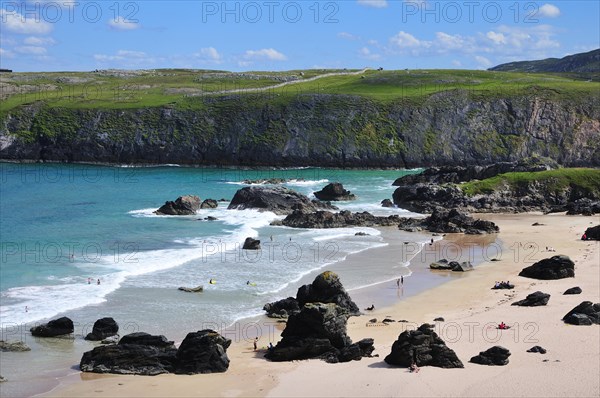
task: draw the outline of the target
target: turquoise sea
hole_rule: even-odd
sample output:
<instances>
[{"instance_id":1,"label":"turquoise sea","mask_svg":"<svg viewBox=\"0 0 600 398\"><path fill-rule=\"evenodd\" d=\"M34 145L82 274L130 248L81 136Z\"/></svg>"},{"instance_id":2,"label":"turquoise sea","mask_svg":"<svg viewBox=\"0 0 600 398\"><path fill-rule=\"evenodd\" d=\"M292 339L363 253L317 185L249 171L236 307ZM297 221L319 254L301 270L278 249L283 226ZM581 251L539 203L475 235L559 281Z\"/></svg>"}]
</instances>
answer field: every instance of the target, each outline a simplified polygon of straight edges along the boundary
<instances>
[{"instance_id":1,"label":"turquoise sea","mask_svg":"<svg viewBox=\"0 0 600 398\"><path fill-rule=\"evenodd\" d=\"M0 321L3 326L30 324L68 313L72 318L79 312L86 321L101 315L114 317L126 323L141 324L154 317L171 318L172 323L186 322L182 329L189 330L203 323L229 324L240 318L260 314L263 303L294 293L297 287L294 283L306 274L315 273L353 253L382 245L377 229L357 228L326 230L303 230L268 226L278 215L250 210L226 210L227 202L220 202L218 209L200 210L197 215L181 217L157 216L152 213L165 202L186 194L198 195L203 199L231 199L245 179L281 178L292 179L286 186L310 196L329 182L338 181L358 196L358 201L339 203L341 209L370 211L379 214L409 214L401 209L384 209L379 204L382 199L391 198L394 187L390 183L406 172L395 170L331 170L318 168L258 170L187 168L174 165L155 167L114 167L66 164L18 164L2 163L1 208ZM348 289L379 282L398 276L398 271L374 270L371 277L350 278L344 281ZM263 249L257 253L240 250L240 245L248 235L263 240ZM201 300L177 291L177 287L204 285L206 290ZM358 231L368 232L370 236L354 237ZM216 217L217 221L201 220L209 215ZM210 279L218 281L213 285L207 284Z\"/></svg>"}]
</instances>

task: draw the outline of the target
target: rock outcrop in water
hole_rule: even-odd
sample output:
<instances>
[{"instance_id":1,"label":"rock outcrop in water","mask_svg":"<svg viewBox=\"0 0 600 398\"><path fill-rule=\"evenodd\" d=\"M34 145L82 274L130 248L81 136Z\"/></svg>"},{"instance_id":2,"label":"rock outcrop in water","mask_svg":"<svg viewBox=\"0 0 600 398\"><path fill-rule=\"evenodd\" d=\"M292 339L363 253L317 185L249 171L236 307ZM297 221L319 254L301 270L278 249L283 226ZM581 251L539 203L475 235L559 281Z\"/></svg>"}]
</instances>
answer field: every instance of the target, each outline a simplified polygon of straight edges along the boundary
<instances>
[{"instance_id":1,"label":"rock outcrop in water","mask_svg":"<svg viewBox=\"0 0 600 398\"><path fill-rule=\"evenodd\" d=\"M536 279L545 280L561 279L575 276L574 267L574 263L568 256L559 255L541 260L528 267L524 268L519 274L519 276Z\"/></svg>"},{"instance_id":2,"label":"rock outcrop in water","mask_svg":"<svg viewBox=\"0 0 600 398\"><path fill-rule=\"evenodd\" d=\"M22 352L29 351L32 349L31 348L21 341L17 341L11 342L0 340L0 351L3 352Z\"/></svg>"},{"instance_id":3,"label":"rock outcrop in water","mask_svg":"<svg viewBox=\"0 0 600 398\"><path fill-rule=\"evenodd\" d=\"M212 199L207 199L203 201L200 206L200 209L214 209L218 207L218 203L216 200Z\"/></svg>"},{"instance_id":4,"label":"rock outcrop in water","mask_svg":"<svg viewBox=\"0 0 600 398\"><path fill-rule=\"evenodd\" d=\"M349 191L346 190L341 183L331 183L324 187L322 190L314 192L315 197L320 200L325 201L346 201L355 200L356 196Z\"/></svg>"},{"instance_id":5,"label":"rock outcrop in water","mask_svg":"<svg viewBox=\"0 0 600 398\"><path fill-rule=\"evenodd\" d=\"M334 213L329 211L319 211L310 213L306 213L301 211L295 211L282 220L272 223L272 225L282 225L295 228L332 228L355 227L360 226L364 227L383 226L389 226L398 225L401 219L398 215L393 215L385 217L381 216L375 216L367 212L355 213L348 211L342 211L338 213Z\"/></svg>"},{"instance_id":6,"label":"rock outcrop in water","mask_svg":"<svg viewBox=\"0 0 600 398\"><path fill-rule=\"evenodd\" d=\"M444 368L463 368L464 366L453 350L446 346L445 342L434 332L433 325L427 324L423 324L416 330L407 330L401 333L396 341L392 345L391 353L385 357L385 362L392 365L408 367L414 362L418 366L432 366Z\"/></svg>"},{"instance_id":7,"label":"rock outcrop in water","mask_svg":"<svg viewBox=\"0 0 600 398\"><path fill-rule=\"evenodd\" d=\"M279 186L269 187L257 187L253 186L243 188L237 191L230 203L227 209L236 209L240 210L249 209L256 209L264 211L270 211L281 215L290 214L295 211L306 212L314 212L318 210L325 209L337 210L337 208L325 202L316 201L312 201L305 196L288 188Z\"/></svg>"},{"instance_id":8,"label":"rock outcrop in water","mask_svg":"<svg viewBox=\"0 0 600 398\"><path fill-rule=\"evenodd\" d=\"M92 332L88 334L85 338L86 340L97 341L103 340L111 336L117 335L119 328L118 324L113 318L109 317L105 317L97 320L93 326Z\"/></svg>"},{"instance_id":9,"label":"rock outcrop in water","mask_svg":"<svg viewBox=\"0 0 600 398\"><path fill-rule=\"evenodd\" d=\"M74 332L74 326L72 320L67 317L63 317L50 321L46 324L36 326L31 328L30 331L33 336L40 337L53 337L70 334Z\"/></svg>"},{"instance_id":10,"label":"rock outcrop in water","mask_svg":"<svg viewBox=\"0 0 600 398\"><path fill-rule=\"evenodd\" d=\"M168 201L162 206L157 210L154 213L158 215L194 215L201 205L200 198L194 195L186 195L178 198L174 201Z\"/></svg>"},{"instance_id":11,"label":"rock outcrop in water","mask_svg":"<svg viewBox=\"0 0 600 398\"><path fill-rule=\"evenodd\" d=\"M247 237L244 242L243 245L242 249L245 250L260 250L261 248L261 244L260 246L261 241L250 237Z\"/></svg>"}]
</instances>

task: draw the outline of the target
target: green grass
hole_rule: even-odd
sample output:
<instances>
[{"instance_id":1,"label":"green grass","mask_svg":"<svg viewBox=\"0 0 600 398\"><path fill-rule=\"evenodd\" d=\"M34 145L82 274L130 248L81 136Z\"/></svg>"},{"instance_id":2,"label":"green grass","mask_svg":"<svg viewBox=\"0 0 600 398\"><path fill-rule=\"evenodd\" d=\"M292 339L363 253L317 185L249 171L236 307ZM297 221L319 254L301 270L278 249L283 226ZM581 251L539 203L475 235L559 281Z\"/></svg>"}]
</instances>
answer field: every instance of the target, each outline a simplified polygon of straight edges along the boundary
<instances>
[{"instance_id":1,"label":"green grass","mask_svg":"<svg viewBox=\"0 0 600 398\"><path fill-rule=\"evenodd\" d=\"M465 194L472 196L479 194L489 194L501 188L504 189L507 187L512 190L516 190L534 183L540 183L547 187L549 191L559 192L571 187L592 194L596 196L600 196L600 170L587 168L563 168L553 170L538 172L518 172L501 174L490 178L479 181L473 181L461 184L460 187Z\"/></svg>"},{"instance_id":2,"label":"green grass","mask_svg":"<svg viewBox=\"0 0 600 398\"><path fill-rule=\"evenodd\" d=\"M304 79L341 70L307 70L303 71L234 73L219 71L164 69L162 70L114 72L111 71L89 72L16 73L0 75L1 82L11 84L18 92L4 97L0 102L0 118L19 106L42 102L46 107L80 109L129 109L168 106L187 108L204 108L208 99L217 96L222 90L263 88L273 86L292 76ZM377 71L371 70L362 75L334 76L286 86L259 93L245 92L225 95L238 97L241 101L252 100L256 97L268 97L269 102L285 102L304 94L356 95L385 103L407 102L421 104L437 94L448 92L467 96L472 100L521 96L533 96L552 98L578 99L599 95L600 83L579 80L567 75L458 70L419 70ZM438 100L445 100L438 95Z\"/></svg>"}]
</instances>

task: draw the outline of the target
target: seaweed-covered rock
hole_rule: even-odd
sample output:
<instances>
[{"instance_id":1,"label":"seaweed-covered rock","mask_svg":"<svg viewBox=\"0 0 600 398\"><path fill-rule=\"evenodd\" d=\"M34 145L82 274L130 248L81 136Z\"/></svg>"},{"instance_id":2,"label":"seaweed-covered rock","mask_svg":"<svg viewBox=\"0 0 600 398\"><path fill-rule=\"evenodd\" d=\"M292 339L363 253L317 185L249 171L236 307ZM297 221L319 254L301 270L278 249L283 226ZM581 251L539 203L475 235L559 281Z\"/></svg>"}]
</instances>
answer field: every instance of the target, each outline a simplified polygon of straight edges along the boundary
<instances>
[{"instance_id":1,"label":"seaweed-covered rock","mask_svg":"<svg viewBox=\"0 0 600 398\"><path fill-rule=\"evenodd\" d=\"M337 228L362 226L366 227L379 226L391 226L396 225L402 220L398 215L382 216L375 216L368 212L360 212L353 213L349 211L343 211L336 213L325 211L320 211L309 213L298 211L294 211L279 223L285 226L296 228Z\"/></svg>"},{"instance_id":2,"label":"seaweed-covered rock","mask_svg":"<svg viewBox=\"0 0 600 398\"><path fill-rule=\"evenodd\" d=\"M444 368L463 368L464 366L453 350L446 346L445 342L434 332L432 324L423 324L416 330L407 330L401 333L396 341L392 345L391 353L385 357L385 362L391 365L396 365L406 367L410 366L414 362L418 366L434 366Z\"/></svg>"},{"instance_id":3,"label":"seaweed-covered rock","mask_svg":"<svg viewBox=\"0 0 600 398\"><path fill-rule=\"evenodd\" d=\"M31 348L21 341L17 341L11 342L0 340L0 351L5 352L22 352L29 351L32 349Z\"/></svg>"},{"instance_id":4,"label":"seaweed-covered rock","mask_svg":"<svg viewBox=\"0 0 600 398\"><path fill-rule=\"evenodd\" d=\"M231 340L224 337L213 330L208 329L200 331L189 333L181 344L177 352L177 364L175 372L179 374L185 374L214 373L225 372L229 366L229 359L226 353L227 348L231 345Z\"/></svg>"},{"instance_id":5,"label":"seaweed-covered rock","mask_svg":"<svg viewBox=\"0 0 600 398\"><path fill-rule=\"evenodd\" d=\"M114 319L110 317L106 317L97 320L93 326L92 332L88 334L84 339L94 341L99 341L105 339L109 337L117 334L119 329L118 325Z\"/></svg>"},{"instance_id":6,"label":"seaweed-covered rock","mask_svg":"<svg viewBox=\"0 0 600 398\"><path fill-rule=\"evenodd\" d=\"M485 351L480 352L479 355L475 356L470 359L470 362L483 365L498 366L503 366L508 364L509 362L508 358L511 354L509 350L501 346L494 346Z\"/></svg>"},{"instance_id":7,"label":"seaweed-covered rock","mask_svg":"<svg viewBox=\"0 0 600 398\"><path fill-rule=\"evenodd\" d=\"M559 255L541 260L528 267L524 268L518 275L521 276L535 279L546 280L562 279L575 276L574 267L574 263L568 256Z\"/></svg>"},{"instance_id":8,"label":"seaweed-covered rock","mask_svg":"<svg viewBox=\"0 0 600 398\"><path fill-rule=\"evenodd\" d=\"M51 321L46 324L41 325L31 328L30 331L33 336L40 337L52 337L70 334L74 332L74 326L72 320L67 317L62 317Z\"/></svg>"}]
</instances>

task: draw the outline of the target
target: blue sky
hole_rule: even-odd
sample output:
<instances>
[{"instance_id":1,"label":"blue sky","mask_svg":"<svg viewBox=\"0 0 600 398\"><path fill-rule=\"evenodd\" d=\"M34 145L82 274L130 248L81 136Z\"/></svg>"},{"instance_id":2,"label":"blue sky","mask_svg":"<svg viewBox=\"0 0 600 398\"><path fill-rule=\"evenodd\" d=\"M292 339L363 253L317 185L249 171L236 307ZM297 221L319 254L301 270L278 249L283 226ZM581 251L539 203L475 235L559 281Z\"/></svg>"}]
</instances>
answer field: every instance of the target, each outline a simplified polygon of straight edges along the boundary
<instances>
[{"instance_id":1,"label":"blue sky","mask_svg":"<svg viewBox=\"0 0 600 398\"><path fill-rule=\"evenodd\" d=\"M524 1L347 0L343 1L279 1L275 0L241 1L147 1L27 0L29 1L0 1L0 66L18 71L74 71L113 68L136 69L169 68L174 67L231 70L283 70L317 68L343 68L382 67L386 69L433 68L484 69L505 62L563 56L600 48L600 2L596 0L536 2Z\"/></svg>"}]
</instances>

